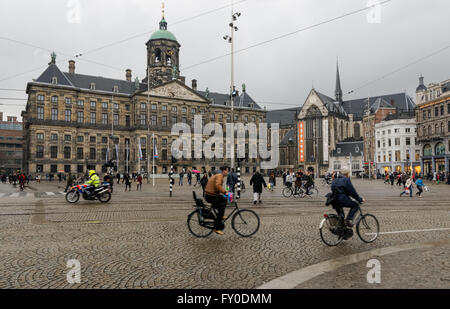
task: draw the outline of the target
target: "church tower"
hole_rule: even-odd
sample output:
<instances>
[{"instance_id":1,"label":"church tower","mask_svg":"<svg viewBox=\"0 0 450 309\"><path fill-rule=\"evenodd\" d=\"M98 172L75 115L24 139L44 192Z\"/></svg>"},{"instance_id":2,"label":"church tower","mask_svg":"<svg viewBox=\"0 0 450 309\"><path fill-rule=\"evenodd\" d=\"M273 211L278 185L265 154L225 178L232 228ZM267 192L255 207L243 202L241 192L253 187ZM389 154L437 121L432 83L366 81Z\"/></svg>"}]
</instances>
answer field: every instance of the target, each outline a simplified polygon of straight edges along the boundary
<instances>
[{"instance_id":1,"label":"church tower","mask_svg":"<svg viewBox=\"0 0 450 309\"><path fill-rule=\"evenodd\" d=\"M343 94L342 92L340 79L339 66L337 62L336 84L335 93L335 99L336 101L341 103L343 99Z\"/></svg>"},{"instance_id":2,"label":"church tower","mask_svg":"<svg viewBox=\"0 0 450 309\"><path fill-rule=\"evenodd\" d=\"M179 51L181 46L177 41L176 37L170 32L167 29L168 24L165 19L164 14L164 8L163 6L162 18L159 24L159 30L153 33L150 39L146 44L147 48L147 76L150 77L150 85L154 87L174 79L178 79L180 74L179 67ZM145 78L142 82L147 83L147 78Z\"/></svg>"}]
</instances>

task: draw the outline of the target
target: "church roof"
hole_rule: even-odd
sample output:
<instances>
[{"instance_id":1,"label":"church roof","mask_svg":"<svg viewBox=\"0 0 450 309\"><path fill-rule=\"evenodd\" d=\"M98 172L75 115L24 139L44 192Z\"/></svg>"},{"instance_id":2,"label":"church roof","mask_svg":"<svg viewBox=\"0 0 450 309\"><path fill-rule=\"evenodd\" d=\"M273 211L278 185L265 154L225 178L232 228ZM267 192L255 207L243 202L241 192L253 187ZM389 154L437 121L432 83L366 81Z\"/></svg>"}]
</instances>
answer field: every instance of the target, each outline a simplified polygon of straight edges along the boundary
<instances>
[{"instance_id":1,"label":"church roof","mask_svg":"<svg viewBox=\"0 0 450 309\"><path fill-rule=\"evenodd\" d=\"M280 144L280 146L286 146L290 144L291 143L295 143L296 136L295 135L295 129L291 129L293 130L289 130L281 141Z\"/></svg>"},{"instance_id":2,"label":"church roof","mask_svg":"<svg viewBox=\"0 0 450 309\"><path fill-rule=\"evenodd\" d=\"M196 91L201 95L208 98L211 102L211 104L216 105L227 106L231 106L229 100L230 102L230 95L228 94L217 93L211 92L207 93L206 91ZM252 103L254 109L262 109L248 94L247 92L243 92L239 97L234 98L234 105L236 109L241 107L246 108L250 108Z\"/></svg>"},{"instance_id":3,"label":"church roof","mask_svg":"<svg viewBox=\"0 0 450 309\"><path fill-rule=\"evenodd\" d=\"M266 115L266 119L267 123L279 123L280 126L286 125L290 125L295 124L295 118L301 110L301 107L297 107L299 108L294 108L278 110L274 110L268 111Z\"/></svg>"},{"instance_id":4,"label":"church roof","mask_svg":"<svg viewBox=\"0 0 450 309\"><path fill-rule=\"evenodd\" d=\"M102 91L112 93L114 93L114 87L118 85L118 93L122 94L131 95L136 93L135 82L123 80L80 74L61 72L59 68L54 64L50 64L48 68L43 72L35 82L47 84L52 84L52 78L57 76L57 85L71 87L81 89L90 90L91 83L95 83L95 91ZM140 83L139 85L140 89L146 89L148 85Z\"/></svg>"},{"instance_id":5,"label":"church roof","mask_svg":"<svg viewBox=\"0 0 450 309\"><path fill-rule=\"evenodd\" d=\"M151 40L163 39L168 40L177 41L176 36L175 38L174 34L167 30L157 30L157 31L153 33L150 39Z\"/></svg>"},{"instance_id":6,"label":"church roof","mask_svg":"<svg viewBox=\"0 0 450 309\"><path fill-rule=\"evenodd\" d=\"M354 157L361 156L361 152L365 151L364 150L364 142L362 141L352 141L348 142L341 142L336 144L336 148L335 149L331 151L330 156L333 157L349 157L351 152L353 158ZM340 152L338 154L338 150L339 148Z\"/></svg>"}]
</instances>

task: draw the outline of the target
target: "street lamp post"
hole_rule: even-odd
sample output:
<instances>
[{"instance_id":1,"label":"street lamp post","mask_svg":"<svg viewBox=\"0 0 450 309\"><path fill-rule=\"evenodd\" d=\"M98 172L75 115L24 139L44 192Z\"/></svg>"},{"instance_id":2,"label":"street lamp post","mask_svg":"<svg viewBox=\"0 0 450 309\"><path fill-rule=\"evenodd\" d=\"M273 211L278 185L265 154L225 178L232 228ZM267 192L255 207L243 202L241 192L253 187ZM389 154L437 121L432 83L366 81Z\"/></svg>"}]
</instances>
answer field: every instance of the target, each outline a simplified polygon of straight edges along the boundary
<instances>
[{"instance_id":1,"label":"street lamp post","mask_svg":"<svg viewBox=\"0 0 450 309\"><path fill-rule=\"evenodd\" d=\"M229 25L231 29L231 36L226 35L226 36L222 37L231 44L231 79L230 92L231 114L232 122L234 125L234 98L237 94L234 84L234 32L240 30L234 24L234 23L241 15L242 14L238 12L234 13L233 6L233 0L232 2L231 21ZM231 168L235 167L234 166L235 159L234 157L235 153L234 148L234 138L233 141L233 151L231 159ZM234 126L233 128L233 133L234 131Z\"/></svg>"}]
</instances>

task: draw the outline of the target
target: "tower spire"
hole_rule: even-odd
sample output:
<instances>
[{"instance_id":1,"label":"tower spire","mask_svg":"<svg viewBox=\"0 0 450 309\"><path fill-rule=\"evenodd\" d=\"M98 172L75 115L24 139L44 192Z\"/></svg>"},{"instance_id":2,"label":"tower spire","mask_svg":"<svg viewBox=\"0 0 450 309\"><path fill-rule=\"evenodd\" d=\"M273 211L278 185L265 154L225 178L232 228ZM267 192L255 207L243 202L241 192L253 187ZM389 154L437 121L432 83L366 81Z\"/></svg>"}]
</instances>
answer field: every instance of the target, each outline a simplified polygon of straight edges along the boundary
<instances>
[{"instance_id":1,"label":"tower spire","mask_svg":"<svg viewBox=\"0 0 450 309\"><path fill-rule=\"evenodd\" d=\"M336 80L335 97L336 101L338 102L342 102L342 92L340 79L339 66L338 59L337 61L337 65Z\"/></svg>"},{"instance_id":2,"label":"tower spire","mask_svg":"<svg viewBox=\"0 0 450 309\"><path fill-rule=\"evenodd\" d=\"M160 30L167 30L167 23L165 19L165 6L163 1L162 6L162 18L160 22Z\"/></svg>"}]
</instances>

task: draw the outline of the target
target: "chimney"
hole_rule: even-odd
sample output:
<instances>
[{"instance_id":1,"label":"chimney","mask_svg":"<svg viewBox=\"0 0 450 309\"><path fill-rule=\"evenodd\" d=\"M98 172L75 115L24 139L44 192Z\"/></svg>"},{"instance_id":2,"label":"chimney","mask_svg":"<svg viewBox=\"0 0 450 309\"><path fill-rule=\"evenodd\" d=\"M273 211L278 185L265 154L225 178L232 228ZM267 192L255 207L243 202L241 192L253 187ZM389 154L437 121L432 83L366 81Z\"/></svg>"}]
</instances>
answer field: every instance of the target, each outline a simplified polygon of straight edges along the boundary
<instances>
[{"instance_id":1,"label":"chimney","mask_svg":"<svg viewBox=\"0 0 450 309\"><path fill-rule=\"evenodd\" d=\"M192 81L192 89L196 91L197 89L197 81L198 80L194 79Z\"/></svg>"},{"instance_id":2,"label":"chimney","mask_svg":"<svg viewBox=\"0 0 450 309\"><path fill-rule=\"evenodd\" d=\"M75 61L73 60L69 60L69 73L74 74L75 72Z\"/></svg>"},{"instance_id":3,"label":"chimney","mask_svg":"<svg viewBox=\"0 0 450 309\"><path fill-rule=\"evenodd\" d=\"M129 69L127 69L126 72L126 80L130 82L132 81L132 71Z\"/></svg>"}]
</instances>

